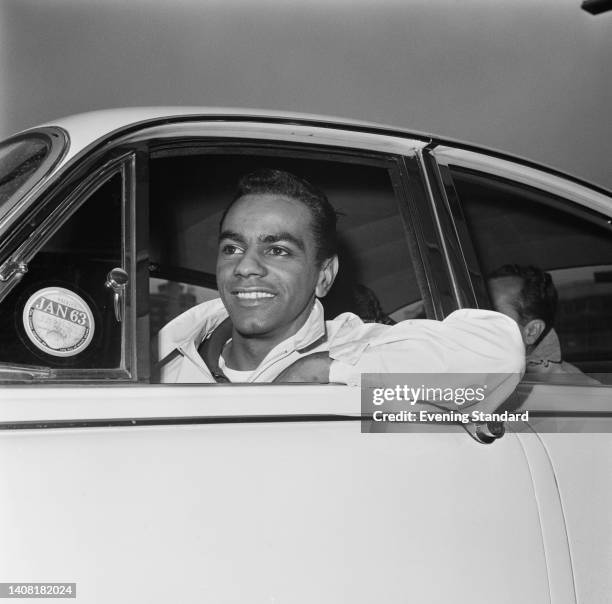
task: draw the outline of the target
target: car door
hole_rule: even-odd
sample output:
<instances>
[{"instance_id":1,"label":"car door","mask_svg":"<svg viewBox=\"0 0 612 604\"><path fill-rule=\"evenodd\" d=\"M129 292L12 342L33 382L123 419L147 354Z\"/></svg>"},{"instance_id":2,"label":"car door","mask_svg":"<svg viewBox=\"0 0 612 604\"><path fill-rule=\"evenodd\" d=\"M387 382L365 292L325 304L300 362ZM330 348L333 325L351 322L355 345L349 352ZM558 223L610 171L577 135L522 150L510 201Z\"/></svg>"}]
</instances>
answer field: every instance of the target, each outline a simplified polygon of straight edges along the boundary
<instances>
[{"instance_id":1,"label":"car door","mask_svg":"<svg viewBox=\"0 0 612 604\"><path fill-rule=\"evenodd\" d=\"M578 601L593 602L604 601L611 588L609 568L612 561L612 437L612 304L612 196L604 191L532 166L465 149L440 145L427 152L431 179L437 189L439 210L454 224L452 242L457 252L455 266L466 298L483 307L490 307L485 277L500 266L509 264L534 265L549 272L559 294L558 310L554 326L558 334L564 359L579 368L584 373L550 374L544 379L528 372L513 401L515 407L530 411L530 424L539 434L550 457L559 486L569 537Z\"/></svg>"},{"instance_id":2,"label":"car door","mask_svg":"<svg viewBox=\"0 0 612 604\"><path fill-rule=\"evenodd\" d=\"M80 599L87 602L126 601L385 602L576 602L561 502L546 449L537 433L511 433L487 446L459 426L444 425L441 430L374 431L367 418L361 422L360 389L339 385L295 384L156 384L156 332L177 313L215 295L214 263L218 220L240 173L265 165L294 171L320 185L339 212L346 274L328 306L328 313L361 308L353 293L363 287L373 292L386 318L441 318L460 304L444 225L438 220L421 154L426 142L319 126L218 120L164 125L132 132L73 164L39 205L50 209L11 253L31 266L40 260L40 272L14 283L1 304L12 349L5 351L0 464L3 485L0 552L3 581L73 581ZM44 311L57 325L68 297L84 313L94 334L88 342L76 328L55 338L69 342L68 356L57 356L57 340L35 322L28 334L27 318ZM111 278L115 268L125 272L125 282Z\"/></svg>"}]
</instances>

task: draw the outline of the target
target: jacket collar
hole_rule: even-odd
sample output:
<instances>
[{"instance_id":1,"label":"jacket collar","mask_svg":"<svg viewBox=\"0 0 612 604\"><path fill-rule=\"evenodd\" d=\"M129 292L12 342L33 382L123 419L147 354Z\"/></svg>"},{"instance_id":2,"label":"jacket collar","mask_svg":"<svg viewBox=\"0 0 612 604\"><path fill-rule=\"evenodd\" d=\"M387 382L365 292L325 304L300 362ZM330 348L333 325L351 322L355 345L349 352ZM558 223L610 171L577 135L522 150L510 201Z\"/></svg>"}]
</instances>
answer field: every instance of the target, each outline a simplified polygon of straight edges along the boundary
<instances>
[{"instance_id":1,"label":"jacket collar","mask_svg":"<svg viewBox=\"0 0 612 604\"><path fill-rule=\"evenodd\" d=\"M164 348L169 352L175 348L187 356L197 355L203 360L214 377L227 380L220 368L218 363L224 344L231 335L232 326L227 312L220 299L216 299L201 304L185 312L173 321L172 342L164 341ZM313 307L307 320L297 333L279 344L267 354L262 365L273 357L295 351L303 353L321 341L326 335L323 305L316 298Z\"/></svg>"},{"instance_id":2,"label":"jacket collar","mask_svg":"<svg viewBox=\"0 0 612 604\"><path fill-rule=\"evenodd\" d=\"M536 365L548 362L559 363L562 361L560 344L558 336L555 330L551 329L547 334L529 355L528 355L526 360L528 365Z\"/></svg>"},{"instance_id":3,"label":"jacket collar","mask_svg":"<svg viewBox=\"0 0 612 604\"><path fill-rule=\"evenodd\" d=\"M324 317L324 310L322 305L317 298L315 300L314 305L306 322L295 335L287 341L293 340L293 347L296 351L301 352L310 347L326 336L326 329Z\"/></svg>"}]
</instances>

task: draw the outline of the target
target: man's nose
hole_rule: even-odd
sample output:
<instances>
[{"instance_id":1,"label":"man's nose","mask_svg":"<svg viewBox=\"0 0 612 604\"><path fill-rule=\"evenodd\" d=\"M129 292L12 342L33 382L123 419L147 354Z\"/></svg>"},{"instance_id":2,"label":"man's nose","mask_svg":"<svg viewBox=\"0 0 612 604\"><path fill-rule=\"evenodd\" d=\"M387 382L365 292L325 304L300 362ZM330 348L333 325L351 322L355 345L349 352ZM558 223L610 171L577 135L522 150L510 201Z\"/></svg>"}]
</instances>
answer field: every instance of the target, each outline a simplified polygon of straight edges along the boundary
<instances>
[{"instance_id":1,"label":"man's nose","mask_svg":"<svg viewBox=\"0 0 612 604\"><path fill-rule=\"evenodd\" d=\"M255 276L263 276L266 272L265 265L259 255L257 250L250 249L245 251L241 256L239 260L235 265L234 274L238 276L246 277Z\"/></svg>"}]
</instances>

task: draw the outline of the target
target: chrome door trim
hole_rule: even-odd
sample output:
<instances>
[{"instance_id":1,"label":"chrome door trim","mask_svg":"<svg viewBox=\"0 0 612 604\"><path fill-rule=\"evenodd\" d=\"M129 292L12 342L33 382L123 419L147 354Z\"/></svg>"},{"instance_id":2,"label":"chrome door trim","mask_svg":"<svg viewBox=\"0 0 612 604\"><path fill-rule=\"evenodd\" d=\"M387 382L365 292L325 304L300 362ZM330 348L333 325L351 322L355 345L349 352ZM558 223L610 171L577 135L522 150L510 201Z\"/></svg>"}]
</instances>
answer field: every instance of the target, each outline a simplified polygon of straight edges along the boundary
<instances>
[{"instance_id":1,"label":"chrome door trim","mask_svg":"<svg viewBox=\"0 0 612 604\"><path fill-rule=\"evenodd\" d=\"M455 165L481 171L524 184L570 200L596 211L608 215L612 213L612 192L606 194L555 174L526 165L486 154L443 145L432 148L432 154L439 163L445 165Z\"/></svg>"}]
</instances>

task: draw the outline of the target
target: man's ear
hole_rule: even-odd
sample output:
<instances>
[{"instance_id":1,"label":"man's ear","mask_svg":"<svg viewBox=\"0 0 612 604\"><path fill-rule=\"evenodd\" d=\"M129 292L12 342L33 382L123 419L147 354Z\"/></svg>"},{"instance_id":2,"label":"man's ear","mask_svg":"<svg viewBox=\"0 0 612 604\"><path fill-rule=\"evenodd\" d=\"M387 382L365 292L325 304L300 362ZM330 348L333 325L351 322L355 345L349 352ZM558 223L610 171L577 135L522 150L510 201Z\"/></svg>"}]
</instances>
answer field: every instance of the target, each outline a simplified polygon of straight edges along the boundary
<instances>
[{"instance_id":1,"label":"man's ear","mask_svg":"<svg viewBox=\"0 0 612 604\"><path fill-rule=\"evenodd\" d=\"M319 298L323 298L329 291L337 275L339 264L337 254L324 261L320 269L319 275L315 291L316 296Z\"/></svg>"},{"instance_id":2,"label":"man's ear","mask_svg":"<svg viewBox=\"0 0 612 604\"><path fill-rule=\"evenodd\" d=\"M531 346L538 340L545 329L546 325L544 321L540 319L534 319L525 324L522 328L524 341L527 346Z\"/></svg>"}]
</instances>

